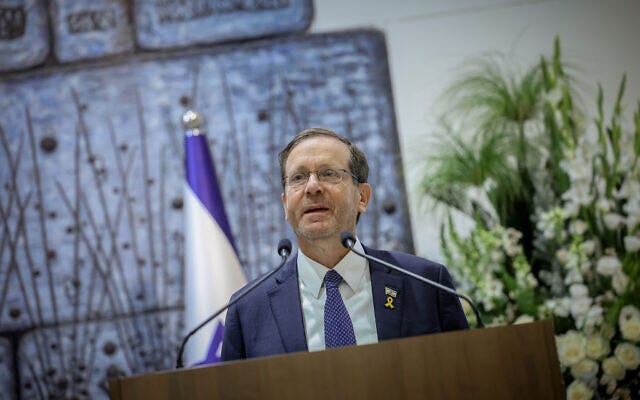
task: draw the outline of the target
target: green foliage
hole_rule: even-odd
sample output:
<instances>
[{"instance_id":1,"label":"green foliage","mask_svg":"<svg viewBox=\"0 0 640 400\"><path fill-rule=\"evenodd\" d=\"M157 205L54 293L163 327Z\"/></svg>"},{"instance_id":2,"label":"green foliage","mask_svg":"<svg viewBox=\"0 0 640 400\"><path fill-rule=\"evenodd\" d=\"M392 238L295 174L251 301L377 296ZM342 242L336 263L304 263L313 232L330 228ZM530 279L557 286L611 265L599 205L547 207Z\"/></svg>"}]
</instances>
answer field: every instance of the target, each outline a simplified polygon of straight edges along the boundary
<instances>
[{"instance_id":1,"label":"green foliage","mask_svg":"<svg viewBox=\"0 0 640 400\"><path fill-rule=\"evenodd\" d=\"M502 58L485 57L474 61L447 92L448 115L456 116L456 120L442 119L445 135L441 135L421 180L421 193L428 198L448 205L469 215L477 223L468 236L459 235L450 220L440 229L444 255L460 289L476 299L486 324L493 325L522 322L537 318L554 318L559 356L567 386L567 398L582 393L587 398L623 397L640 393L640 166L640 101L630 127L624 121L624 98L626 75L622 78L609 120L605 115L603 90L599 88L594 131L589 131L584 124L585 118L578 105L574 79L567 75L561 56L560 42L556 39L552 56L519 74L501 65Z\"/></svg>"},{"instance_id":2,"label":"green foliage","mask_svg":"<svg viewBox=\"0 0 640 400\"><path fill-rule=\"evenodd\" d=\"M527 158L535 157L537 152L535 146L528 146L529 142L525 138L525 124L540 115L541 107L542 80L539 68L532 68L519 78L510 74L491 58L485 57L474 62L461 78L452 85L446 96L451 105L450 115L466 117L457 119L463 123L458 132L445 123L445 132L438 146L428 172L423 177L421 188L425 194L468 213L478 213L486 226L497 212L499 220L511 220L517 211L512 206L522 200L528 201ZM488 186L488 195L496 210L486 210L486 205L476 203L468 194L470 188L482 188Z\"/></svg>"}]
</instances>

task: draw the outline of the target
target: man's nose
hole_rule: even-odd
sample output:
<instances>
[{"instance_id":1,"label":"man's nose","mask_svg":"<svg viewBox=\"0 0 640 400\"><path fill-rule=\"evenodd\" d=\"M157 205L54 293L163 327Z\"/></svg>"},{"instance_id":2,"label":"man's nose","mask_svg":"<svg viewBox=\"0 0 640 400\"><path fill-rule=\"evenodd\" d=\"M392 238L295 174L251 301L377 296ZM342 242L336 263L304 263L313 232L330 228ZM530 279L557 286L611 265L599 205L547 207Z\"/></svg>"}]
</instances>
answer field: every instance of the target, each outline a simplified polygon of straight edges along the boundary
<instances>
[{"instance_id":1,"label":"man's nose","mask_svg":"<svg viewBox=\"0 0 640 400\"><path fill-rule=\"evenodd\" d=\"M317 173L313 172L314 173L310 173L305 189L307 193L316 193L321 191L322 190L322 186L318 178L318 177Z\"/></svg>"}]
</instances>

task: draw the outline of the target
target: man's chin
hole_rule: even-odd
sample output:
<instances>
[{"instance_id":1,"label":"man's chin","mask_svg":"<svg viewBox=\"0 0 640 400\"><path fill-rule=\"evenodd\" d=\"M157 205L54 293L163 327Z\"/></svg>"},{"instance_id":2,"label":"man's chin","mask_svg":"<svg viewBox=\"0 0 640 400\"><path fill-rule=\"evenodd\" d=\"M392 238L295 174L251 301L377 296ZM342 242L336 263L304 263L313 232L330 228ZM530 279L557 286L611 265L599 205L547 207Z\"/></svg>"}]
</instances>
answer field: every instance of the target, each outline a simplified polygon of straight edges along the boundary
<instances>
[{"instance_id":1,"label":"man's chin","mask_svg":"<svg viewBox=\"0 0 640 400\"><path fill-rule=\"evenodd\" d=\"M299 229L298 234L308 240L313 240L324 239L329 238L336 235L336 231L335 227L321 226L312 226L308 227L303 227Z\"/></svg>"}]
</instances>

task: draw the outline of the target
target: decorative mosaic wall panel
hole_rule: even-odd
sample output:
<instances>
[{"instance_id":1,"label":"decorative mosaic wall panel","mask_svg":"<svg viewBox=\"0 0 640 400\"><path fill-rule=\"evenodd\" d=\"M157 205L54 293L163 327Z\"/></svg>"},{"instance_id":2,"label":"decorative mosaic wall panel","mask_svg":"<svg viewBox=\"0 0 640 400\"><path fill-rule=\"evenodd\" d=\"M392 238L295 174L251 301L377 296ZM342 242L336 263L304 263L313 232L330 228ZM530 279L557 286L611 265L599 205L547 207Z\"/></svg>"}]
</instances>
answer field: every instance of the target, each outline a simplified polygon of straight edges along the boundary
<instances>
[{"instance_id":1,"label":"decorative mosaic wall panel","mask_svg":"<svg viewBox=\"0 0 640 400\"><path fill-rule=\"evenodd\" d=\"M175 364L176 340L181 333L178 329L181 316L179 311L170 311L76 324L65 325L57 328L36 329L23 337L19 352L22 367L20 371L21 398L27 399L40 398L58 398L62 399L79 398L99 399L108 397L108 379L119 376L124 376L143 371L152 371L166 369ZM72 354L71 356L60 356L65 352ZM44 347L48 345L48 351L42 351Z\"/></svg>"},{"instance_id":2,"label":"decorative mosaic wall panel","mask_svg":"<svg viewBox=\"0 0 640 400\"><path fill-rule=\"evenodd\" d=\"M0 400L5 400L14 399L15 388L14 387L13 360L13 353L12 348L8 340L0 338Z\"/></svg>"},{"instance_id":3,"label":"decorative mosaic wall panel","mask_svg":"<svg viewBox=\"0 0 640 400\"><path fill-rule=\"evenodd\" d=\"M89 3L85 0L52 0L50 6L55 42L54 51L57 59L62 62L76 61L82 59L92 59L127 52L133 50L134 46L133 30L129 16L130 1L126 0L93 0Z\"/></svg>"},{"instance_id":4,"label":"decorative mosaic wall panel","mask_svg":"<svg viewBox=\"0 0 640 400\"><path fill-rule=\"evenodd\" d=\"M49 53L50 39L48 31L47 9L43 2L38 0L1 0L0 5L0 72L27 68L42 63Z\"/></svg>"},{"instance_id":5,"label":"decorative mosaic wall panel","mask_svg":"<svg viewBox=\"0 0 640 400\"><path fill-rule=\"evenodd\" d=\"M278 260L275 247L281 237L295 238L283 217L277 153L297 131L310 126L327 126L355 140L369 156L374 199L359 225L359 235L365 244L390 249L413 251L398 145L384 37L376 31L349 31L157 54L133 54L125 63L114 60L88 69L58 67L47 71L5 75L0 85L0 331L18 341L20 397L104 397L105 377L172 368L180 335L183 288L183 175L181 114L190 106L203 114L225 204L243 267L251 279L271 268Z\"/></svg>"},{"instance_id":6,"label":"decorative mosaic wall panel","mask_svg":"<svg viewBox=\"0 0 640 400\"><path fill-rule=\"evenodd\" d=\"M213 43L242 38L251 38L300 31L304 31L310 24L312 17L312 4L310 0L164 0L157 1L148 0L135 0L135 18L139 45L143 48L152 49L169 48L194 44Z\"/></svg>"}]
</instances>

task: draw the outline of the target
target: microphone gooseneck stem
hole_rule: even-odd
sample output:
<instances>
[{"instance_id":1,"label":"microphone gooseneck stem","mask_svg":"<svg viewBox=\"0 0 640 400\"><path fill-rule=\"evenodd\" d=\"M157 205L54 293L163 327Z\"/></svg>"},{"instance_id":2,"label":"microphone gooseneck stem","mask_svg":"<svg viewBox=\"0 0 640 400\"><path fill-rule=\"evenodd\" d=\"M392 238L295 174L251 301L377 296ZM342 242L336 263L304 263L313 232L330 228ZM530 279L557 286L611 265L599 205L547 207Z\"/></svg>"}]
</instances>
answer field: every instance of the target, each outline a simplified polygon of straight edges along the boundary
<instances>
[{"instance_id":1,"label":"microphone gooseneck stem","mask_svg":"<svg viewBox=\"0 0 640 400\"><path fill-rule=\"evenodd\" d=\"M469 297L454 290L446 286L414 273L375 257L361 252L354 248L355 239L346 237L348 238L343 238L343 245L356 254L367 259L375 261L401 273L405 274L425 283L429 284L465 300L471 307L477 319L477 326L481 328L485 326L484 325L479 312L475 304Z\"/></svg>"},{"instance_id":2,"label":"microphone gooseneck stem","mask_svg":"<svg viewBox=\"0 0 640 400\"><path fill-rule=\"evenodd\" d=\"M217 317L223 312L241 299L259 285L278 271L283 267L291 252L290 243L288 248L283 248L280 245L278 253L281 255L282 259L278 266L266 274L232 300L218 310L213 314L190 331L184 338L180 347L176 364L176 369L180 369L184 366L182 361L183 355L187 341L197 332L203 327Z\"/></svg>"}]
</instances>

